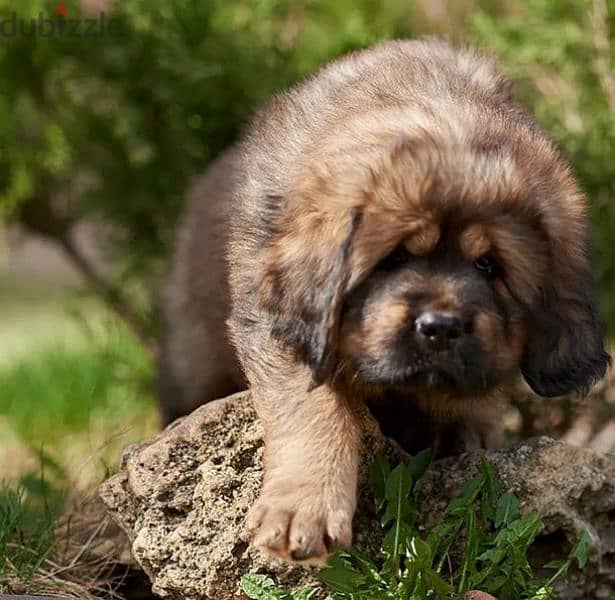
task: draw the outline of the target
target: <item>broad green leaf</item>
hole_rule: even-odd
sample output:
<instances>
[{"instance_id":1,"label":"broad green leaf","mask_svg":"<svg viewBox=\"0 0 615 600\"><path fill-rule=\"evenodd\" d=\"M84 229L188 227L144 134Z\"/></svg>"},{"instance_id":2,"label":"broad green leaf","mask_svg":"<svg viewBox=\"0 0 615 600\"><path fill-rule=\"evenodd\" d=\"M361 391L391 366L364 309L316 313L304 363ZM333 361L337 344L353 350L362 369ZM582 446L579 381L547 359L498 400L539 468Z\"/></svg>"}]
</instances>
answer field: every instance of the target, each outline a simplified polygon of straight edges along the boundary
<instances>
[{"instance_id":1,"label":"broad green leaf","mask_svg":"<svg viewBox=\"0 0 615 600\"><path fill-rule=\"evenodd\" d=\"M487 580L492 578L494 573L497 573L499 564L499 562L489 563L485 568L475 573L469 580L469 585L471 589L479 589L483 587L483 582Z\"/></svg>"},{"instance_id":2,"label":"broad green leaf","mask_svg":"<svg viewBox=\"0 0 615 600\"><path fill-rule=\"evenodd\" d=\"M377 455L370 466L368 472L370 484L373 491L377 511L381 510L385 501L385 488L386 482L390 474L390 467L387 460L381 455Z\"/></svg>"},{"instance_id":3,"label":"broad green leaf","mask_svg":"<svg viewBox=\"0 0 615 600\"><path fill-rule=\"evenodd\" d=\"M387 533L383 539L382 546L385 553L390 557L397 555L402 547L405 548L413 533L412 528L407 524L403 522L399 522L394 525Z\"/></svg>"},{"instance_id":4,"label":"broad green leaf","mask_svg":"<svg viewBox=\"0 0 615 600\"><path fill-rule=\"evenodd\" d=\"M414 455L409 464L408 467L409 472L414 482L418 482L423 476L433 460L435 453L433 449L427 448Z\"/></svg>"},{"instance_id":5,"label":"broad green leaf","mask_svg":"<svg viewBox=\"0 0 615 600\"><path fill-rule=\"evenodd\" d=\"M491 580L487 582L486 589L489 593L494 594L499 591L508 579L509 575L505 573L491 579Z\"/></svg>"},{"instance_id":6,"label":"broad green leaf","mask_svg":"<svg viewBox=\"0 0 615 600\"><path fill-rule=\"evenodd\" d=\"M541 522L541 516L537 513L533 512L527 514L520 518L510 523L506 530L512 534L511 542L514 543L516 541L523 540L528 547L538 532Z\"/></svg>"},{"instance_id":7,"label":"broad green leaf","mask_svg":"<svg viewBox=\"0 0 615 600\"><path fill-rule=\"evenodd\" d=\"M405 504L412 487L412 478L406 466L400 463L399 465L392 470L387 479L385 485L385 496L386 500L393 503L397 506Z\"/></svg>"},{"instance_id":8,"label":"broad green leaf","mask_svg":"<svg viewBox=\"0 0 615 600\"><path fill-rule=\"evenodd\" d=\"M391 515L389 519L393 522L391 529L383 539L383 549L388 555L386 566L395 581L398 575L400 546L404 545L411 534L411 529L408 517L410 513L408 509L410 501L408 497L412 487L412 478L405 465L400 464L391 471L386 483L385 488L385 496L388 503L385 515Z\"/></svg>"},{"instance_id":9,"label":"broad green leaf","mask_svg":"<svg viewBox=\"0 0 615 600\"><path fill-rule=\"evenodd\" d=\"M529 600L555 600L557 597L554 592L553 589L546 585L541 587L536 591L532 594Z\"/></svg>"},{"instance_id":10,"label":"broad green leaf","mask_svg":"<svg viewBox=\"0 0 615 600\"><path fill-rule=\"evenodd\" d=\"M380 573L376 564L365 554L355 547L351 551L351 557L358 565L364 575L374 583L382 584L386 583Z\"/></svg>"},{"instance_id":11,"label":"broad green leaf","mask_svg":"<svg viewBox=\"0 0 615 600\"><path fill-rule=\"evenodd\" d=\"M497 506L495 520L495 527L499 528L503 525L505 526L519 517L519 500L513 493L507 492L500 497L497 503Z\"/></svg>"},{"instance_id":12,"label":"broad green leaf","mask_svg":"<svg viewBox=\"0 0 615 600\"><path fill-rule=\"evenodd\" d=\"M410 597L416 585L416 579L419 568L418 563L413 561L406 561L400 579L396 592L397 597L404 598Z\"/></svg>"},{"instance_id":13,"label":"broad green leaf","mask_svg":"<svg viewBox=\"0 0 615 600\"><path fill-rule=\"evenodd\" d=\"M320 571L319 576L320 580L331 588L336 591L350 594L358 591L361 585L365 583L366 577L362 574L356 571L349 560L349 555L342 553L337 553L330 558L326 567Z\"/></svg>"},{"instance_id":14,"label":"broad green leaf","mask_svg":"<svg viewBox=\"0 0 615 600\"><path fill-rule=\"evenodd\" d=\"M393 521L400 521L409 524L413 524L418 514L418 510L412 501L407 498L404 502L398 503L388 502L381 518L381 525L384 527Z\"/></svg>"},{"instance_id":15,"label":"broad green leaf","mask_svg":"<svg viewBox=\"0 0 615 600\"><path fill-rule=\"evenodd\" d=\"M480 491L485 484L485 479L483 475L479 475L468 481L464 484L460 492L450 502L446 509L445 514L448 515L462 516L468 506L474 502Z\"/></svg>"},{"instance_id":16,"label":"broad green leaf","mask_svg":"<svg viewBox=\"0 0 615 600\"><path fill-rule=\"evenodd\" d=\"M591 534L585 529L572 549L568 557L577 561L579 568L583 569L587 562L591 541Z\"/></svg>"},{"instance_id":17,"label":"broad green leaf","mask_svg":"<svg viewBox=\"0 0 615 600\"><path fill-rule=\"evenodd\" d=\"M431 549L427 543L418 537L415 536L410 539L407 546L406 555L409 559L412 559L420 563L421 566L431 567L433 558Z\"/></svg>"},{"instance_id":18,"label":"broad green leaf","mask_svg":"<svg viewBox=\"0 0 615 600\"><path fill-rule=\"evenodd\" d=\"M287 600L290 598L289 594L282 589L278 587L276 583L269 577L265 575L255 573L244 575L241 580L241 588L247 596L253 600Z\"/></svg>"},{"instance_id":19,"label":"broad green leaf","mask_svg":"<svg viewBox=\"0 0 615 600\"><path fill-rule=\"evenodd\" d=\"M431 569L426 572L426 576L428 587L436 593L435 598L445 598L452 593L453 589L451 585L444 580L436 571Z\"/></svg>"},{"instance_id":20,"label":"broad green leaf","mask_svg":"<svg viewBox=\"0 0 615 600\"><path fill-rule=\"evenodd\" d=\"M481 458L481 470L485 480L485 487L488 493L494 501L500 494L501 494L504 488L502 481L492 465L483 455Z\"/></svg>"},{"instance_id":21,"label":"broad green leaf","mask_svg":"<svg viewBox=\"0 0 615 600\"><path fill-rule=\"evenodd\" d=\"M410 600L424 600L426 596L424 572L419 570L416 575L415 584L410 597Z\"/></svg>"},{"instance_id":22,"label":"broad green leaf","mask_svg":"<svg viewBox=\"0 0 615 600\"><path fill-rule=\"evenodd\" d=\"M477 559L482 562L490 564L496 564L500 562L504 558L505 554L505 549L500 547L496 547L487 550L478 556Z\"/></svg>"}]
</instances>

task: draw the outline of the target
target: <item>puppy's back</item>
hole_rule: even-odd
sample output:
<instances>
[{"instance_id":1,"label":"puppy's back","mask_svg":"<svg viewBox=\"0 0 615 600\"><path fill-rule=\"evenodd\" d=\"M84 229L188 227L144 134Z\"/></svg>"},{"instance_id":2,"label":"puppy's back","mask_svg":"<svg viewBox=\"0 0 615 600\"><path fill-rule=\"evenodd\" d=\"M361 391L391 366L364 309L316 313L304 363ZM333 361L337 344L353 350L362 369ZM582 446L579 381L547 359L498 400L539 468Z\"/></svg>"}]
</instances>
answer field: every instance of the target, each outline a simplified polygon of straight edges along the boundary
<instances>
[{"instance_id":1,"label":"puppy's back","mask_svg":"<svg viewBox=\"0 0 615 600\"><path fill-rule=\"evenodd\" d=\"M243 378L226 333L226 321L229 311L229 296L226 259L226 249L232 205L232 194L237 176L239 161L237 149L233 147L223 153L195 183L190 192L186 209L178 225L175 246L162 299L164 328L159 366L159 397L165 424L190 412L202 403L238 391L244 387Z\"/></svg>"}]
</instances>

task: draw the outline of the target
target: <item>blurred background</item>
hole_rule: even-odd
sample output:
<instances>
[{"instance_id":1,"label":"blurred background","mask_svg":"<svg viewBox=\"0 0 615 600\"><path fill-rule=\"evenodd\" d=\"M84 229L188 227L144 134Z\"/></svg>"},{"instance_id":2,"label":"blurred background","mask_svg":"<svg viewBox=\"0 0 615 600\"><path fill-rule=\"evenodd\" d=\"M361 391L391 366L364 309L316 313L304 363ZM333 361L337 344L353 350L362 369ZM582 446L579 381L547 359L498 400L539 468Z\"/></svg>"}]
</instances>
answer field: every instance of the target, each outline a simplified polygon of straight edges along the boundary
<instances>
[{"instance_id":1,"label":"blurred background","mask_svg":"<svg viewBox=\"0 0 615 600\"><path fill-rule=\"evenodd\" d=\"M160 425L152 389L159 322L157 298L174 227L192 179L235 137L257 106L334 56L386 39L431 34L472 42L498 55L505 71L517 81L517 97L531 107L542 126L554 136L590 198L596 282L609 335L615 333L615 3L608 0L317 0L0 0L0 481L0 520L17 524L0 532L0 557L5 556L27 512L24 505L44 496L44 506L61 511L68 499L83 495L116 467L122 446L152 435ZM523 388L512 401L505 421L510 438L544 432L604 451L615 451L615 395L608 380L584 402L571 398L535 404ZM34 569L27 558L0 562L0 588L19 571L19 564ZM79 18L78 36L70 33L68 22Z\"/></svg>"}]
</instances>

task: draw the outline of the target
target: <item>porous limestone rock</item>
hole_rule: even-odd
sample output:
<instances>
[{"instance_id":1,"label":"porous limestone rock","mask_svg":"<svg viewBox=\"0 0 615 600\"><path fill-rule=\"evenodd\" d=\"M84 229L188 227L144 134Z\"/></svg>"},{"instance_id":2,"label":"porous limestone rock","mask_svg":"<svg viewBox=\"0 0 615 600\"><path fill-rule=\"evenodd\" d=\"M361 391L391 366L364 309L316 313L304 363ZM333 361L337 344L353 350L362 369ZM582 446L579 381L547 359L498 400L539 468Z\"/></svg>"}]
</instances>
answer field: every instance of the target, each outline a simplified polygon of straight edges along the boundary
<instances>
[{"instance_id":1,"label":"porous limestone rock","mask_svg":"<svg viewBox=\"0 0 615 600\"><path fill-rule=\"evenodd\" d=\"M247 511L257 497L261 480L262 432L251 403L248 391L210 403L171 425L149 442L129 447L124 453L121 470L102 485L100 494L111 515L129 537L134 557L151 579L153 591L163 597L193 600L242 598L238 585L242 575L255 571L272 575L282 584L291 588L316 581L314 570L290 565L263 556L242 538L243 522ZM528 441L507 450L487 454L507 486L519 496L523 510L537 510L543 517L543 530L534 550L537 565L565 554L584 527L593 534L593 550L588 568L581 574L575 573L564 593L566 598L615 598L615 460L544 437ZM471 454L435 462L426 474L423 486L423 524L427 526L437 521L448 501L479 468L480 454ZM361 491L354 525L355 543L369 552L379 545L379 528L374 516L370 494L365 483L365 471L374 453L383 453L394 462L404 456L395 443L381 437L374 422L365 415L366 449L362 462Z\"/></svg>"}]
</instances>

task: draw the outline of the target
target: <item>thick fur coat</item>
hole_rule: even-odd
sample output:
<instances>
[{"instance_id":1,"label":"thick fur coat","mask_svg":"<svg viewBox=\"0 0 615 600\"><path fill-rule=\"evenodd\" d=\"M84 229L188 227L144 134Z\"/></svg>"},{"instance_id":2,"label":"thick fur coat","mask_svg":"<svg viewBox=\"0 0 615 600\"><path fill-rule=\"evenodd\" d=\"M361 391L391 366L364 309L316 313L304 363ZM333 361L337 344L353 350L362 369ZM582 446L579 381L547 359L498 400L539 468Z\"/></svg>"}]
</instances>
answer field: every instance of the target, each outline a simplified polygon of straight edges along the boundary
<instances>
[{"instance_id":1,"label":"thick fur coat","mask_svg":"<svg viewBox=\"0 0 615 600\"><path fill-rule=\"evenodd\" d=\"M604 374L608 361L591 290L591 267L587 253L586 201L564 160L527 111L512 101L510 84L492 59L438 40L392 41L336 60L299 85L277 96L256 116L240 142L219 158L197 185L182 222L165 297L166 336L161 362L161 398L169 421L201 403L249 385L266 434L265 477L261 494L246 522L258 546L285 559L318 562L333 548L350 544L361 436L357 412L367 402L388 432L408 448L431 443L448 452L497 444L498 400L520 373L542 397L584 390Z\"/></svg>"}]
</instances>

